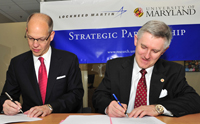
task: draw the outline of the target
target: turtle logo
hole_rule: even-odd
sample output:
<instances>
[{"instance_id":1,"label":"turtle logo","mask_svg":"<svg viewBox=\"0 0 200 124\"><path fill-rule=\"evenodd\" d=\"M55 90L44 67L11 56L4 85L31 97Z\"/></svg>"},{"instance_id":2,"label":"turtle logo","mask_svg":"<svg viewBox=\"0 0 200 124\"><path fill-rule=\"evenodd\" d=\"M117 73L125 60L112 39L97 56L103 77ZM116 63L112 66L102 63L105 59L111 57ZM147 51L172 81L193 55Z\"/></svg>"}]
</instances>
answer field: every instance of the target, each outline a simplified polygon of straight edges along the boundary
<instances>
[{"instance_id":1,"label":"turtle logo","mask_svg":"<svg viewBox=\"0 0 200 124\"><path fill-rule=\"evenodd\" d=\"M140 17L144 16L143 15L143 11L142 8L136 8L134 11L135 16Z\"/></svg>"}]
</instances>

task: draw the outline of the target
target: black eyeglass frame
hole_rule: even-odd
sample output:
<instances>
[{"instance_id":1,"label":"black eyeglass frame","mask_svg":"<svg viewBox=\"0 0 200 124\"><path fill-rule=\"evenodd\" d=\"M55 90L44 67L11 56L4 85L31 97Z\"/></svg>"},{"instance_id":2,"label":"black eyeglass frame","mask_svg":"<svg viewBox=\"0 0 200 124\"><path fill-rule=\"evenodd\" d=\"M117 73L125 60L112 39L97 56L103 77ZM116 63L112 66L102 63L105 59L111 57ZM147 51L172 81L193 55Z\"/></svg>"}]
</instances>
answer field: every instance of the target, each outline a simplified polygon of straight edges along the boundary
<instances>
[{"instance_id":1,"label":"black eyeglass frame","mask_svg":"<svg viewBox=\"0 0 200 124\"><path fill-rule=\"evenodd\" d=\"M47 41L51 34L51 31L48 36L45 40ZM28 33L25 32L24 38L29 38L25 35ZM33 38L31 39L34 39L34 42L36 40L37 42L40 38L37 39Z\"/></svg>"}]
</instances>

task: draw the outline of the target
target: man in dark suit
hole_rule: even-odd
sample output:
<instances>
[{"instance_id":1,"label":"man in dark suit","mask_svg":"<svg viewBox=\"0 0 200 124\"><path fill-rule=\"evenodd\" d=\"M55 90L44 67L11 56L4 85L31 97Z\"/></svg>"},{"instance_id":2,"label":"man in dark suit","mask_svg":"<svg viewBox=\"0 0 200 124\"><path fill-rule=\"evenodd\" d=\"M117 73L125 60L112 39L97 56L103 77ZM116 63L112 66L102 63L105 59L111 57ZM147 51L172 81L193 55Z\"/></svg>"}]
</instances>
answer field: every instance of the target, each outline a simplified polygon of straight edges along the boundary
<instances>
[{"instance_id":1,"label":"man in dark suit","mask_svg":"<svg viewBox=\"0 0 200 124\"><path fill-rule=\"evenodd\" d=\"M84 92L83 90L82 83L81 74L77 57L75 54L65 51L58 50L50 46L50 42L53 40L55 33L53 30L53 23L52 19L48 15L40 13L34 13L27 19L26 36L30 49L30 51L24 53L13 58L10 63L7 73L6 81L0 98L0 110L3 110L4 113L8 115L14 115L18 113L20 108L30 117L46 116L53 112L58 113L77 112L81 105ZM16 104L9 100L5 94L6 91L12 97ZM22 95L23 103L22 105L18 102L20 95ZM44 63L38 59L44 58ZM42 88L40 82L45 82ZM41 65L44 71L39 70Z\"/></svg>"},{"instance_id":2,"label":"man in dark suit","mask_svg":"<svg viewBox=\"0 0 200 124\"><path fill-rule=\"evenodd\" d=\"M161 114L172 116L182 116L188 114L196 113L200 112L200 97L191 86L189 86L185 78L185 74L184 67L176 63L160 59L160 57L169 47L172 37L171 29L164 23L159 21L150 21L143 25L140 29L137 35L134 36L134 43L136 47L135 53L133 56L121 58L114 59L107 62L105 76L93 95L93 105L96 111L96 112L103 113L107 114L112 117L123 117L127 115L123 114L127 111L129 117L142 117L146 115L153 116L157 116ZM114 93L115 95L121 103L122 107L117 102L112 95ZM144 74L140 74L140 70L144 70ZM144 87L141 90L140 87Z\"/></svg>"}]
</instances>

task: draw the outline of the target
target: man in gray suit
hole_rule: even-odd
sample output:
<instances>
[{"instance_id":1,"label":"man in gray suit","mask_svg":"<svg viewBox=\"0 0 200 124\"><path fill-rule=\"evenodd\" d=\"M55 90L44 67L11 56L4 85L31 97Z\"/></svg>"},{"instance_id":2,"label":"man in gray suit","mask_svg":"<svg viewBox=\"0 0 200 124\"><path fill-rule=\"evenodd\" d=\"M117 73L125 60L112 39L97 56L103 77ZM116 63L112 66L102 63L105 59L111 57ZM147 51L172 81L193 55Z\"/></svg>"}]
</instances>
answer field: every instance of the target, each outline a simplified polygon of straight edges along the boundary
<instances>
[{"instance_id":1,"label":"man in gray suit","mask_svg":"<svg viewBox=\"0 0 200 124\"><path fill-rule=\"evenodd\" d=\"M55 33L53 30L53 23L52 19L48 15L39 13L34 13L27 19L26 36L30 50L30 51L24 53L13 58L10 63L7 73L6 81L0 98L0 110L3 110L4 113L8 115L14 115L18 113L20 108L30 117L36 117L41 116L43 117L52 113L60 113L77 112L81 108L83 93L84 93L82 85L81 73L80 71L78 59L76 55L72 53L66 51L58 50L50 46L50 44L54 37ZM38 77L40 72L40 65L42 65L39 59L41 56L44 60L45 70L43 74L47 77L45 79L46 83L45 88L40 87L40 83L41 77ZM6 91L12 97L16 104L9 100L5 94ZM23 103L22 105L18 102L20 95L22 95Z\"/></svg>"},{"instance_id":2,"label":"man in gray suit","mask_svg":"<svg viewBox=\"0 0 200 124\"><path fill-rule=\"evenodd\" d=\"M185 74L184 67L176 63L160 59L160 57L169 47L172 37L171 29L164 22L158 21L149 21L140 28L137 35L134 36L134 44L136 47L135 54L131 56L127 57L114 59L107 62L105 76L98 88L96 90L93 96L93 105L96 111L96 112L103 113L107 114L112 117L123 117L127 115L123 114L127 111L129 117L142 117L146 115L153 116L157 116L161 114L172 116L181 116L194 113L200 112L200 97L191 86L189 86L185 78ZM144 84L143 88L145 92L141 92L138 84ZM121 103L122 107L117 102L112 95L114 93L115 95ZM147 74L142 75L139 70L143 70ZM138 80L142 77L141 81ZM144 99L144 102L141 101Z\"/></svg>"}]
</instances>

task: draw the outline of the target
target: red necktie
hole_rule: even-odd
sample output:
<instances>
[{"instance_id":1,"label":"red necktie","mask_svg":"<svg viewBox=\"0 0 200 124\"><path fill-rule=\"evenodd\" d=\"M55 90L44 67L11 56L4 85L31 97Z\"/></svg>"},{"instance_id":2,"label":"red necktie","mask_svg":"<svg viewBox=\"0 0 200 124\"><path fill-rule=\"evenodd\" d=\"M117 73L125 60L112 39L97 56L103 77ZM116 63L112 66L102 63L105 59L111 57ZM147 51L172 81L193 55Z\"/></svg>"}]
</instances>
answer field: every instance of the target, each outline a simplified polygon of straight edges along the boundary
<instances>
[{"instance_id":1,"label":"red necktie","mask_svg":"<svg viewBox=\"0 0 200 124\"><path fill-rule=\"evenodd\" d=\"M143 75L142 76L139 81L137 87L136 95L135 100L134 108L136 108L143 105L147 105L147 89L146 85L145 74L147 73L145 69L143 69L139 72Z\"/></svg>"},{"instance_id":2,"label":"red necktie","mask_svg":"<svg viewBox=\"0 0 200 124\"><path fill-rule=\"evenodd\" d=\"M40 91L43 103L44 105L45 101L46 92L47 82L47 75L46 68L44 62L44 58L40 57L39 58L39 59L41 63L40 67L39 68L38 79Z\"/></svg>"}]
</instances>

